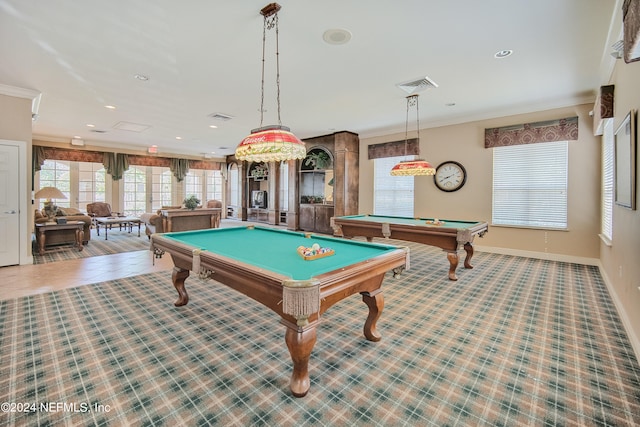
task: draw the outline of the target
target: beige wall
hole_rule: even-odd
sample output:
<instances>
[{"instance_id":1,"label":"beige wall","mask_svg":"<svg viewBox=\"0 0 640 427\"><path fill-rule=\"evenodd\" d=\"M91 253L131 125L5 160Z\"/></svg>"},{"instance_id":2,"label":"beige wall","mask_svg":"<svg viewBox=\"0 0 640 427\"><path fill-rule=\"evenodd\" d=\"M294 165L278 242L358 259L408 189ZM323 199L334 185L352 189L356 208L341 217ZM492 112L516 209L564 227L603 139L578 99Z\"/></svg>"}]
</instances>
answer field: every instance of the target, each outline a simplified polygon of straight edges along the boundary
<instances>
[{"instance_id":1,"label":"beige wall","mask_svg":"<svg viewBox=\"0 0 640 427\"><path fill-rule=\"evenodd\" d=\"M32 101L29 99L10 96L0 94L0 139L15 141L21 141L26 143L26 157L20 166L20 179L25 180L28 191L27 201L28 205L26 220L29 225L23 237L25 242L31 242L31 238L33 219L33 213L30 202L32 198L31 187L32 183L31 170L32 126ZM27 245L27 250L29 257L31 254L31 246ZM21 219L26 216L21 215Z\"/></svg>"},{"instance_id":2,"label":"beige wall","mask_svg":"<svg viewBox=\"0 0 640 427\"><path fill-rule=\"evenodd\" d=\"M581 261L595 264L599 255L600 199L600 140L592 135L592 120L589 113L594 105L590 104L533 113L420 130L420 155L436 167L443 161L454 160L464 164L468 175L466 185L457 192L450 193L442 192L435 187L432 177L415 177L415 215L444 219L477 220L491 221L492 195L492 149L484 149L484 129L488 128L555 119L579 115L579 140L569 142L569 180L568 231L541 230L494 226L490 224L489 233L475 242L478 248L496 252L522 254L530 253L539 257ZM404 133L382 137L361 139L360 158L360 213L373 213L373 161L367 158L367 146L371 144L404 139Z\"/></svg>"},{"instance_id":3,"label":"beige wall","mask_svg":"<svg viewBox=\"0 0 640 427\"><path fill-rule=\"evenodd\" d=\"M603 271L607 281L613 287L615 299L624 322L633 338L636 354L640 354L640 210L632 210L614 205L613 212L613 236L611 246L600 243L600 257ZM617 60L611 83L615 84L614 101L614 130L620 124L630 110L640 110L640 62L626 64L621 60ZM640 165L638 158L638 150L636 150L636 166ZM636 197L638 196L638 191L636 186ZM636 174L636 185L638 181Z\"/></svg>"}]
</instances>

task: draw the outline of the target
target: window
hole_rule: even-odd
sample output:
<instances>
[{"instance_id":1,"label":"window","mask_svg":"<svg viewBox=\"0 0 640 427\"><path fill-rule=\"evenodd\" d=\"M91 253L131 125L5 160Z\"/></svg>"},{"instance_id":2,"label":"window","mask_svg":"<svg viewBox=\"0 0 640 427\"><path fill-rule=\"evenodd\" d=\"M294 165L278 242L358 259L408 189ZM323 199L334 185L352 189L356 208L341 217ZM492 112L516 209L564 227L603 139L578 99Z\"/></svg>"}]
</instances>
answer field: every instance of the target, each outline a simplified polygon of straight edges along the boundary
<instances>
[{"instance_id":1,"label":"window","mask_svg":"<svg viewBox=\"0 0 640 427\"><path fill-rule=\"evenodd\" d=\"M391 176L390 171L397 163L403 160L412 160L414 156L401 156L399 157L387 157L374 159L374 214L378 215L399 216L414 217L414 176Z\"/></svg>"},{"instance_id":2,"label":"window","mask_svg":"<svg viewBox=\"0 0 640 427\"><path fill-rule=\"evenodd\" d=\"M201 200L201 204L204 206L208 200L218 200L222 201L223 196L222 191L223 181L221 172L218 170L207 170L191 169L185 177L185 193L186 197L194 195Z\"/></svg>"},{"instance_id":3,"label":"window","mask_svg":"<svg viewBox=\"0 0 640 427\"><path fill-rule=\"evenodd\" d=\"M280 192L279 197L280 211L288 211L289 191L289 186L288 188L289 180L288 174L289 174L288 162L283 160L280 164L280 181L279 190Z\"/></svg>"},{"instance_id":4,"label":"window","mask_svg":"<svg viewBox=\"0 0 640 427\"><path fill-rule=\"evenodd\" d=\"M54 200L56 205L59 207L71 207L70 203L71 193L71 184L70 163L69 161L45 160L39 172L39 185L38 189L45 187L56 187L68 198L64 199L58 199ZM40 200L40 210L44 207L45 200Z\"/></svg>"},{"instance_id":5,"label":"window","mask_svg":"<svg viewBox=\"0 0 640 427\"><path fill-rule=\"evenodd\" d=\"M206 180L206 200L218 200L222 201L223 197L223 182L222 175L220 170L205 170Z\"/></svg>"},{"instance_id":6,"label":"window","mask_svg":"<svg viewBox=\"0 0 640 427\"><path fill-rule=\"evenodd\" d=\"M609 242L612 240L613 230L613 224L614 172L614 137L613 120L606 120L602 141L602 173L601 226L601 234L604 239Z\"/></svg>"},{"instance_id":7,"label":"window","mask_svg":"<svg viewBox=\"0 0 640 427\"><path fill-rule=\"evenodd\" d=\"M78 162L78 208L86 211L86 205L95 202L106 202L106 191L105 170L103 165L99 163L85 162Z\"/></svg>"},{"instance_id":8,"label":"window","mask_svg":"<svg viewBox=\"0 0 640 427\"><path fill-rule=\"evenodd\" d=\"M567 229L567 199L568 141L560 141L499 147L493 148L493 206L492 221L494 225L500 225L560 229Z\"/></svg>"},{"instance_id":9,"label":"window","mask_svg":"<svg viewBox=\"0 0 640 427\"><path fill-rule=\"evenodd\" d=\"M155 212L165 206L172 206L172 174L169 168L165 167L158 167L154 166L150 168L151 170L151 212Z\"/></svg>"},{"instance_id":10,"label":"window","mask_svg":"<svg viewBox=\"0 0 640 427\"><path fill-rule=\"evenodd\" d=\"M193 195L202 201L203 198L204 182L203 170L192 170L187 173L184 180L185 182L185 199Z\"/></svg>"},{"instance_id":11,"label":"window","mask_svg":"<svg viewBox=\"0 0 640 427\"><path fill-rule=\"evenodd\" d=\"M146 167L130 166L128 170L124 172L123 179L124 190L123 197L123 214L130 216L139 216L146 212L146 200L147 196L146 187Z\"/></svg>"},{"instance_id":12,"label":"window","mask_svg":"<svg viewBox=\"0 0 640 427\"><path fill-rule=\"evenodd\" d=\"M237 165L234 163L229 166L229 173L228 177L229 183L229 205L239 207L240 205L240 198L239 171Z\"/></svg>"}]
</instances>

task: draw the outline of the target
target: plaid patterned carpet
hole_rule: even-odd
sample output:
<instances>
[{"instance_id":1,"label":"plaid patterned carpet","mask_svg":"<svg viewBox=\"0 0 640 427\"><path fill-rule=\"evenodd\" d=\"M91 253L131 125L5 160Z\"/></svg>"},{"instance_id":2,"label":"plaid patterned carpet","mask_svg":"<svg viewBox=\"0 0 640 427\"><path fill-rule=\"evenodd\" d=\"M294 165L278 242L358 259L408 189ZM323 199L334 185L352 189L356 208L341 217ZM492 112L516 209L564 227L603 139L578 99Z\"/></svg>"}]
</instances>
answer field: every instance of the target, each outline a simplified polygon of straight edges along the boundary
<instances>
[{"instance_id":1,"label":"plaid patterned carpet","mask_svg":"<svg viewBox=\"0 0 640 427\"><path fill-rule=\"evenodd\" d=\"M398 278L385 278L385 309L377 325L384 338L376 344L365 340L361 332L367 309L357 295L341 301L325 313L310 363L311 389L306 398L292 398L288 386L291 364L284 340L284 329L275 314L236 292L213 281L186 280L192 301L186 307L174 308L175 294L169 272L140 276L24 298L0 302L0 394L2 402L38 404L20 412L0 412L0 425L219 426L516 426L630 426L640 424L640 368L597 267L481 253L474 255L475 270L459 270L459 282L447 281L448 260L441 250L411 243L412 268Z\"/></svg>"},{"instance_id":2,"label":"plaid patterned carpet","mask_svg":"<svg viewBox=\"0 0 640 427\"><path fill-rule=\"evenodd\" d=\"M105 239L103 230L98 237L95 229L91 229L91 238L88 245L85 245L82 251L78 251L77 248L71 245L59 245L47 247L44 255L39 255L35 248L33 251L34 264L41 264L72 259L76 259L96 256L143 250L149 250L149 240L144 233L144 227L141 233L141 237L137 236L137 228L131 233L115 228L108 233L108 240Z\"/></svg>"}]
</instances>

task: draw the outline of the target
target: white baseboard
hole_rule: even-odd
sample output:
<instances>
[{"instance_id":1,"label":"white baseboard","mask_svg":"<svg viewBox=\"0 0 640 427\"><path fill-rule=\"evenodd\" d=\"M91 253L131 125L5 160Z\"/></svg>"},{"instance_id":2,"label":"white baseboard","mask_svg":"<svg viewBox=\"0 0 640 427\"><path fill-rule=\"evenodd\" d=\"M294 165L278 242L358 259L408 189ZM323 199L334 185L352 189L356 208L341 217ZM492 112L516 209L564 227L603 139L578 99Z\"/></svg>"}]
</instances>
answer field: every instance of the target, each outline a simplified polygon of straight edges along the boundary
<instances>
[{"instance_id":1,"label":"white baseboard","mask_svg":"<svg viewBox=\"0 0 640 427\"><path fill-rule=\"evenodd\" d=\"M539 259L564 262L586 265L600 266L600 261L598 258L593 258L581 257L558 254L540 252L519 250L511 249L507 248L489 247L474 245L474 250L482 252L525 257Z\"/></svg>"},{"instance_id":2,"label":"white baseboard","mask_svg":"<svg viewBox=\"0 0 640 427\"><path fill-rule=\"evenodd\" d=\"M620 317L637 359L640 360L640 341L636 331L634 331L632 322L630 320L623 305L601 263L599 261L598 266L601 275L604 281L616 307L616 310Z\"/></svg>"}]
</instances>

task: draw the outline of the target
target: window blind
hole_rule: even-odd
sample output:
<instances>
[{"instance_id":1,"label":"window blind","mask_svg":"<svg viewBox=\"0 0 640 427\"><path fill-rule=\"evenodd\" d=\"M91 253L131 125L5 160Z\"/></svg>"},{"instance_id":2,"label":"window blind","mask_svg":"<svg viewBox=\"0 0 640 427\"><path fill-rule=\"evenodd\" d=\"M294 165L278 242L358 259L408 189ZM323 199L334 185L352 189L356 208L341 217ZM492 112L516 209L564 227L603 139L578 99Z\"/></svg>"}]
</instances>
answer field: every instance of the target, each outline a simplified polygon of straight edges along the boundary
<instances>
[{"instance_id":1,"label":"window blind","mask_svg":"<svg viewBox=\"0 0 640 427\"><path fill-rule=\"evenodd\" d=\"M493 205L492 222L496 225L503 225L560 229L567 229L567 184L568 162L568 141L560 141L532 144L507 146L494 148L493 159Z\"/></svg>"},{"instance_id":2,"label":"window blind","mask_svg":"<svg viewBox=\"0 0 640 427\"><path fill-rule=\"evenodd\" d=\"M614 139L613 120L607 120L604 126L602 150L602 180L601 233L607 240L612 240L613 226L613 206L614 184Z\"/></svg>"},{"instance_id":3,"label":"window blind","mask_svg":"<svg viewBox=\"0 0 640 427\"><path fill-rule=\"evenodd\" d=\"M394 165L403 160L411 160L416 156L401 156L399 157L388 157L378 158L374 160L374 214L379 215L414 217L414 176L391 176L390 172Z\"/></svg>"}]
</instances>

